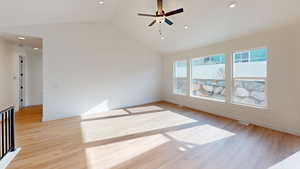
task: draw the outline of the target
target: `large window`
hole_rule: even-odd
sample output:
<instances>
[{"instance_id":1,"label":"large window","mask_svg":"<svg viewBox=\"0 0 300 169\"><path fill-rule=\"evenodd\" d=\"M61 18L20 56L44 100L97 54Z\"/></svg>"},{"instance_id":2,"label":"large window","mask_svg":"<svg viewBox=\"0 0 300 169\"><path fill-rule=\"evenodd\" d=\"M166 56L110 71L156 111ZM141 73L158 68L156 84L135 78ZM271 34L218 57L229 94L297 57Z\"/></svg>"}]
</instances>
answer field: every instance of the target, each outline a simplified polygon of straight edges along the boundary
<instances>
[{"instance_id":1,"label":"large window","mask_svg":"<svg viewBox=\"0 0 300 169\"><path fill-rule=\"evenodd\" d=\"M222 55L218 55L206 57L202 57L198 58L192 60L191 66L191 95L195 97L202 97L216 99L224 101L225 99L225 57L222 53Z\"/></svg>"},{"instance_id":2,"label":"large window","mask_svg":"<svg viewBox=\"0 0 300 169\"><path fill-rule=\"evenodd\" d=\"M173 92L176 94L182 95L186 95L187 94L188 74L187 72L188 68L188 64L187 60L182 60L184 61L176 61L174 64L173 68L173 72L174 78L173 77L174 83L174 88Z\"/></svg>"},{"instance_id":3,"label":"large window","mask_svg":"<svg viewBox=\"0 0 300 169\"><path fill-rule=\"evenodd\" d=\"M267 66L267 53L268 53L266 48L260 48L262 49L257 49L239 52L233 54L233 86L232 103L238 104L247 105L258 107L266 107L266 88Z\"/></svg>"}]
</instances>

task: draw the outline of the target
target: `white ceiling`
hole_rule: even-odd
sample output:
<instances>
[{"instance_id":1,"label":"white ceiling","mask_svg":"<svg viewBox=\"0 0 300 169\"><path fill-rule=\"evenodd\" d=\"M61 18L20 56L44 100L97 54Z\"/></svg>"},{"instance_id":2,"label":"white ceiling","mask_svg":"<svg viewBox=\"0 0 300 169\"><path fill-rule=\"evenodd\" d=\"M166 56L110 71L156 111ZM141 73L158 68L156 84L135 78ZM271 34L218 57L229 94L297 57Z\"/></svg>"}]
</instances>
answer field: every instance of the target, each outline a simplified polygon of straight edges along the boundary
<instances>
[{"instance_id":1,"label":"white ceiling","mask_svg":"<svg viewBox=\"0 0 300 169\"><path fill-rule=\"evenodd\" d=\"M21 36L25 38L24 40L18 40L18 36L19 38L20 36L12 34L4 33L0 33L0 38L2 38L12 43L18 44L28 47L33 48L37 48L42 49L43 47L43 40L41 38L26 36Z\"/></svg>"},{"instance_id":2,"label":"white ceiling","mask_svg":"<svg viewBox=\"0 0 300 169\"><path fill-rule=\"evenodd\" d=\"M153 20L150 18L145 18L136 16L136 12L154 12L152 10L155 6L155 0L130 0L135 2L135 5L125 5L126 3L120 6L115 16L117 16L117 20L116 24L120 26L137 39L151 47L155 50L165 53L175 52L180 50L184 50L238 37L247 34L294 21L297 19L300 20L300 0L237 0L238 5L233 10L227 6L233 1L223 0L165 0L165 6L167 11L181 7L185 9L185 13L169 17L176 23L171 27L165 24L163 26L163 31L166 37L163 41L160 39L157 25L151 29L146 26ZM184 28L185 24L189 25L190 29L186 30Z\"/></svg>"},{"instance_id":3,"label":"white ceiling","mask_svg":"<svg viewBox=\"0 0 300 169\"><path fill-rule=\"evenodd\" d=\"M15 26L22 25L45 24L55 23L72 22L92 21L99 20L105 20L109 18L114 14L114 10L116 6L116 0L105 0L105 6L98 5L96 0L1 0L0 11L0 26Z\"/></svg>"},{"instance_id":4,"label":"white ceiling","mask_svg":"<svg viewBox=\"0 0 300 169\"><path fill-rule=\"evenodd\" d=\"M161 41L158 31L158 24L148 29L147 25L153 20L150 18L140 17L136 16L138 12L153 13L156 7L156 0L105 0L105 5L97 5L97 0L51 0L47 1L41 0L28 0L24 1L16 0L2 0L0 8L0 25L7 25L11 26L22 25L43 24L67 22L98 21L109 21L124 30L124 32L132 36L139 41L147 45L154 50L163 53L168 53L188 49L238 37L247 34L300 20L300 0L236 0L238 4L236 8L231 9L227 6L233 1L229 0L165 0L164 4L166 11L168 11L182 7L185 9L185 13L169 17L175 24L171 27L165 24L161 25L165 38ZM187 30L183 29L185 24L191 27Z\"/></svg>"}]
</instances>

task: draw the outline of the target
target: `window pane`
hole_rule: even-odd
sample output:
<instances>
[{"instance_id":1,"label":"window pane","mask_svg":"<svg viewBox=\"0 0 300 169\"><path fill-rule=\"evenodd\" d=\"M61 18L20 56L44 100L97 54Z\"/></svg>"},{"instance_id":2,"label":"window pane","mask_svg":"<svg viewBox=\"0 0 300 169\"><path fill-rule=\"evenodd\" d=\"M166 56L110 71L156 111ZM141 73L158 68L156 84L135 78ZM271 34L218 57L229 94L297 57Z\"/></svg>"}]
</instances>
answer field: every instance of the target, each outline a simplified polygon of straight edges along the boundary
<instances>
[{"instance_id":1,"label":"window pane","mask_svg":"<svg viewBox=\"0 0 300 169\"><path fill-rule=\"evenodd\" d=\"M251 62L266 62L267 58L267 49L265 48L261 48L263 49L259 49L250 51L250 58Z\"/></svg>"},{"instance_id":2,"label":"window pane","mask_svg":"<svg viewBox=\"0 0 300 169\"><path fill-rule=\"evenodd\" d=\"M266 103L265 84L265 80L246 80L242 79L244 80L236 80L234 81L233 98L232 98L233 103L248 105L259 107L265 107Z\"/></svg>"},{"instance_id":3,"label":"window pane","mask_svg":"<svg viewBox=\"0 0 300 169\"><path fill-rule=\"evenodd\" d=\"M240 53L235 53L233 57L234 60L233 65L233 77L236 78L240 77L244 77L248 78L253 77L265 78L267 75L267 49L263 48L263 49L252 50L248 52ZM245 53L250 53L250 62L249 60L248 62L249 58L248 54L246 55Z\"/></svg>"},{"instance_id":4,"label":"window pane","mask_svg":"<svg viewBox=\"0 0 300 169\"><path fill-rule=\"evenodd\" d=\"M178 78L186 78L187 76L187 61L177 61L175 64L175 77Z\"/></svg>"},{"instance_id":5,"label":"window pane","mask_svg":"<svg viewBox=\"0 0 300 169\"><path fill-rule=\"evenodd\" d=\"M247 51L248 52L244 52L236 53L234 59L234 63L243 63L244 61L244 63L249 61L249 52Z\"/></svg>"},{"instance_id":6,"label":"window pane","mask_svg":"<svg viewBox=\"0 0 300 169\"><path fill-rule=\"evenodd\" d=\"M192 92L191 95L194 96L206 97L224 100L225 99L224 95L225 91L225 56L223 55L215 55L217 56L203 57L195 59L192 60L192 84L191 88Z\"/></svg>"},{"instance_id":7,"label":"window pane","mask_svg":"<svg viewBox=\"0 0 300 169\"><path fill-rule=\"evenodd\" d=\"M184 94L184 96L187 92L187 68L188 64L186 60L184 61L179 61L175 62L174 67L174 81L175 79L174 86L174 92L177 94Z\"/></svg>"},{"instance_id":8,"label":"window pane","mask_svg":"<svg viewBox=\"0 0 300 169\"><path fill-rule=\"evenodd\" d=\"M187 78L176 78L175 83L175 87L174 91L175 90L174 92L177 94L181 94L186 95L187 93Z\"/></svg>"}]
</instances>

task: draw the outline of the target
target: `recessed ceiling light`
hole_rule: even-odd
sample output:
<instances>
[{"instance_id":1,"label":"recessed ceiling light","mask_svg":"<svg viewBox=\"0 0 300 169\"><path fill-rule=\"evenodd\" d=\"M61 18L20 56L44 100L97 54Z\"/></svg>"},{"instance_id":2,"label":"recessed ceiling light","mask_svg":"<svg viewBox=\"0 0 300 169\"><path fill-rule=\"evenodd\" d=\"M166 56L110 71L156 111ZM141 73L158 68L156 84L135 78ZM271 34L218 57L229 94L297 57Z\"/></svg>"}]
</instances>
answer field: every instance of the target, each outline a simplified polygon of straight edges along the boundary
<instances>
[{"instance_id":1,"label":"recessed ceiling light","mask_svg":"<svg viewBox=\"0 0 300 169\"><path fill-rule=\"evenodd\" d=\"M184 29L188 29L190 27L188 25L184 25Z\"/></svg>"},{"instance_id":2,"label":"recessed ceiling light","mask_svg":"<svg viewBox=\"0 0 300 169\"><path fill-rule=\"evenodd\" d=\"M25 37L18 37L19 40L25 40Z\"/></svg>"},{"instance_id":3,"label":"recessed ceiling light","mask_svg":"<svg viewBox=\"0 0 300 169\"><path fill-rule=\"evenodd\" d=\"M104 3L104 1L98 1L98 4L103 5Z\"/></svg>"},{"instance_id":4,"label":"recessed ceiling light","mask_svg":"<svg viewBox=\"0 0 300 169\"><path fill-rule=\"evenodd\" d=\"M229 4L229 8L235 8L237 5L237 3L235 2L233 2Z\"/></svg>"},{"instance_id":5,"label":"recessed ceiling light","mask_svg":"<svg viewBox=\"0 0 300 169\"><path fill-rule=\"evenodd\" d=\"M39 50L39 48L32 48L35 50Z\"/></svg>"},{"instance_id":6,"label":"recessed ceiling light","mask_svg":"<svg viewBox=\"0 0 300 169\"><path fill-rule=\"evenodd\" d=\"M161 36L161 40L164 40L166 38L163 36Z\"/></svg>"}]
</instances>

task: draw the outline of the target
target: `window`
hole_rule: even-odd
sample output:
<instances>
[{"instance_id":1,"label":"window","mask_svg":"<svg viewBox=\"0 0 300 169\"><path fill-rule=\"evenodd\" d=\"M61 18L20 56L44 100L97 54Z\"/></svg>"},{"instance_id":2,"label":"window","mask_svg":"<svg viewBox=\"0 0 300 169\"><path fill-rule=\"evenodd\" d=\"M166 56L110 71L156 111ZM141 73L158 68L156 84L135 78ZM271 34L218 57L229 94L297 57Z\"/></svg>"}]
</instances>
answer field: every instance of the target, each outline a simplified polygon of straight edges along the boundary
<instances>
[{"instance_id":1,"label":"window","mask_svg":"<svg viewBox=\"0 0 300 169\"><path fill-rule=\"evenodd\" d=\"M188 64L187 60L183 60L185 61L176 61L173 68L174 72L174 90L173 90L175 94L186 95L187 93L188 74L187 72Z\"/></svg>"},{"instance_id":2,"label":"window","mask_svg":"<svg viewBox=\"0 0 300 169\"><path fill-rule=\"evenodd\" d=\"M256 49L247 51L239 52L233 54L233 88L232 103L252 106L259 107L266 107L266 88L267 66L267 52L268 52L266 48L262 48L260 49Z\"/></svg>"},{"instance_id":3,"label":"window","mask_svg":"<svg viewBox=\"0 0 300 169\"><path fill-rule=\"evenodd\" d=\"M217 55L213 56L197 58L193 59L191 64L192 68L191 76L191 95L195 97L203 97L221 100L225 100L225 56L223 55Z\"/></svg>"},{"instance_id":4,"label":"window","mask_svg":"<svg viewBox=\"0 0 300 169\"><path fill-rule=\"evenodd\" d=\"M234 63L240 63L255 62L259 62L266 61L267 57L266 58L267 54L267 51L264 47L263 49L259 49L255 50L241 52L235 53L234 59Z\"/></svg>"}]
</instances>

